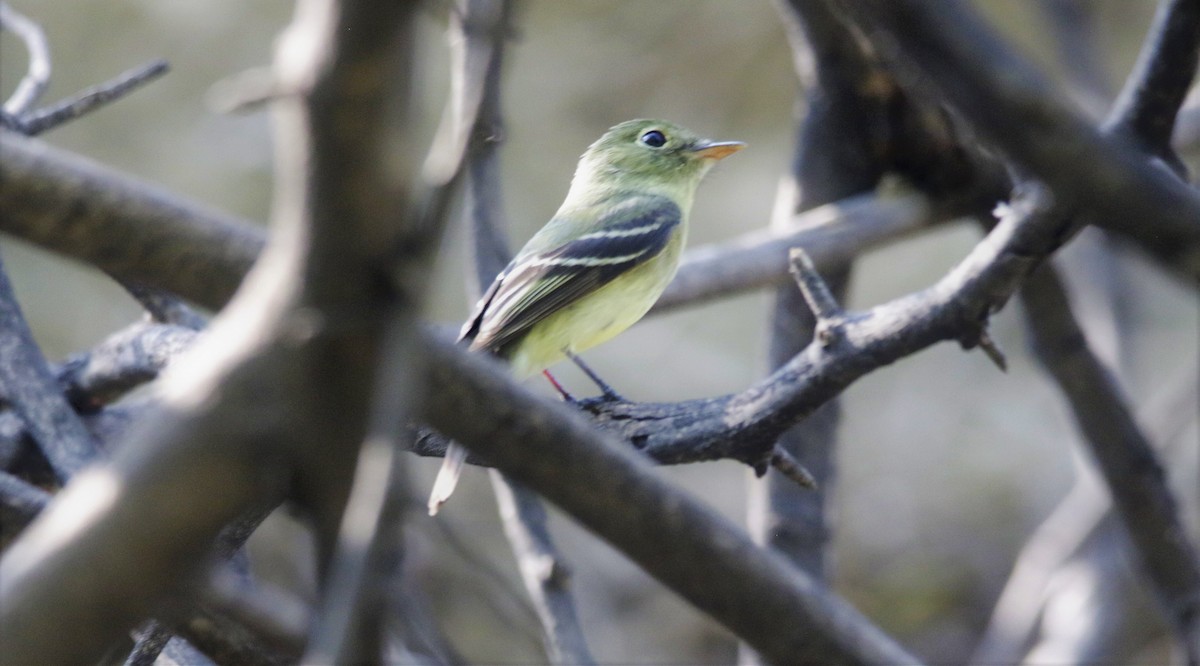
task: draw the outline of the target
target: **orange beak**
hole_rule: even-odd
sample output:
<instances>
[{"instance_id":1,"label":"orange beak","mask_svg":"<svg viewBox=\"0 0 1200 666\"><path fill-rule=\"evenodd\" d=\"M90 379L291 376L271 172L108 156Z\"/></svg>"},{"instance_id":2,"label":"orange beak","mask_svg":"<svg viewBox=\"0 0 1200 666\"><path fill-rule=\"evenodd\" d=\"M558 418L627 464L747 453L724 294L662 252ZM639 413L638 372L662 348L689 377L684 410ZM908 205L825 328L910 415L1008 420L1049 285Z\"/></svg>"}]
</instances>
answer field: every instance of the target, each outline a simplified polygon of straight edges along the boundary
<instances>
[{"instance_id":1,"label":"orange beak","mask_svg":"<svg viewBox=\"0 0 1200 666\"><path fill-rule=\"evenodd\" d=\"M737 141L732 141L716 142L704 140L700 142L690 150L698 158L710 160L719 160L743 149L747 145L743 142Z\"/></svg>"}]
</instances>

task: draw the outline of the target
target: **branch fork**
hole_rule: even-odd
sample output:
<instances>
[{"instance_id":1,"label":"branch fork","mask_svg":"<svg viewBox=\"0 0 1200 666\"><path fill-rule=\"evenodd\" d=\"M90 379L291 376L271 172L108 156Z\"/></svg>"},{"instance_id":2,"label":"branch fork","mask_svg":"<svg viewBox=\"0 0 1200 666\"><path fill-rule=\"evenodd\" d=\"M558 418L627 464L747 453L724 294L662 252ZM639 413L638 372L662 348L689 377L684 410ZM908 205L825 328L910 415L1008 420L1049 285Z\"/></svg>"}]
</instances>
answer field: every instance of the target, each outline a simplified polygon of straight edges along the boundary
<instances>
[{"instance_id":1,"label":"branch fork","mask_svg":"<svg viewBox=\"0 0 1200 666\"><path fill-rule=\"evenodd\" d=\"M806 302L817 320L815 334L822 347L827 348L834 346L843 336L843 326L845 319L845 313L827 284L818 272L811 258L806 251L799 247L793 247L789 252L789 270L795 279Z\"/></svg>"}]
</instances>

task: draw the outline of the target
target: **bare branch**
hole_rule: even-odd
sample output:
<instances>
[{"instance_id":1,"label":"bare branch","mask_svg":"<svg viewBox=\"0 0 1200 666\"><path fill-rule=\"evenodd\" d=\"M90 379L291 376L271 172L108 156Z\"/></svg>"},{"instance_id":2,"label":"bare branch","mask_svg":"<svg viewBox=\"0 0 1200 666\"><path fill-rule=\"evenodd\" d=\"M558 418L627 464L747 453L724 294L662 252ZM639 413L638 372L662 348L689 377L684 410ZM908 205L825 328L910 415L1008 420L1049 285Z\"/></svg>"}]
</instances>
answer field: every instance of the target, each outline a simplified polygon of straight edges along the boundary
<instances>
[{"instance_id":1,"label":"bare branch","mask_svg":"<svg viewBox=\"0 0 1200 666\"><path fill-rule=\"evenodd\" d=\"M1068 224L1048 209L1046 200L1037 191L1019 203L959 265L933 287L860 312L847 312L840 327L842 333L829 348L816 342L762 381L737 394L675 403L633 403L605 400L582 402L600 427L618 435L655 460L666 465L731 457L755 466L771 451L771 440L866 373L942 340L977 341L987 315L1004 302L1039 259L1060 244Z\"/></svg>"},{"instance_id":2,"label":"bare branch","mask_svg":"<svg viewBox=\"0 0 1200 666\"><path fill-rule=\"evenodd\" d=\"M225 305L261 251L267 237L261 228L215 211L43 143L7 133L0 133L0 210L0 230L92 264L120 280L160 288L215 310Z\"/></svg>"},{"instance_id":3,"label":"bare branch","mask_svg":"<svg viewBox=\"0 0 1200 666\"><path fill-rule=\"evenodd\" d=\"M1113 109L1106 125L1107 131L1132 137L1149 153L1178 164L1170 143L1178 112L1194 80L1200 49L1200 5L1189 0L1163 0L1137 63Z\"/></svg>"},{"instance_id":4,"label":"bare branch","mask_svg":"<svg viewBox=\"0 0 1200 666\"><path fill-rule=\"evenodd\" d=\"M545 509L537 495L493 470L490 476L507 537L512 547L521 575L541 622L549 663L555 664L584 666L595 663L587 646L570 591L570 571L553 542L547 526Z\"/></svg>"},{"instance_id":5,"label":"bare branch","mask_svg":"<svg viewBox=\"0 0 1200 666\"><path fill-rule=\"evenodd\" d=\"M844 312L826 283L817 271L810 256L800 247L793 247L789 253L789 261L790 271L794 277L801 292L812 313L817 319L818 328L823 321L827 323L840 318Z\"/></svg>"},{"instance_id":6,"label":"bare branch","mask_svg":"<svg viewBox=\"0 0 1200 666\"><path fill-rule=\"evenodd\" d=\"M516 385L497 364L446 341L430 340L426 351L431 370L425 416L436 427L478 453L519 482L536 489L598 535L614 544L652 575L735 632L767 658L781 663L803 662L896 664L917 662L860 615L782 559L755 546L738 528L660 481L637 455L611 441L568 407L543 401ZM608 479L606 484L588 483L588 479ZM468 407L474 418L460 418Z\"/></svg>"},{"instance_id":7,"label":"bare branch","mask_svg":"<svg viewBox=\"0 0 1200 666\"><path fill-rule=\"evenodd\" d=\"M1136 552L1191 661L1200 661L1200 560L1188 537L1158 458L1133 417L1115 381L1090 349L1072 314L1070 304L1055 272L1047 264L1034 273L1021 291L1039 359L1053 376L1070 403L1077 425L1084 434L1111 493L1115 509L1129 533Z\"/></svg>"},{"instance_id":8,"label":"bare branch","mask_svg":"<svg viewBox=\"0 0 1200 666\"><path fill-rule=\"evenodd\" d=\"M1010 576L994 607L988 626L970 662L974 664L1016 663L1035 628L1052 574L1062 568L1071 557L1076 556L1089 538L1109 522L1115 526L1111 500L1102 481L1092 468L1084 468L1068 493L1033 532L1020 551ZM1138 421L1150 424L1152 440L1161 444L1164 454L1180 447L1187 424L1195 419L1192 408L1200 402L1200 388L1195 381L1197 368L1193 365L1182 372L1157 396L1139 409Z\"/></svg>"},{"instance_id":9,"label":"bare branch","mask_svg":"<svg viewBox=\"0 0 1200 666\"><path fill-rule=\"evenodd\" d=\"M25 75L3 106L3 115L8 117L1 119L11 123L24 115L41 97L48 85L51 74L51 61L49 47L43 31L37 23L17 12L6 2L0 2L0 30L8 31L18 36L25 45L29 62Z\"/></svg>"},{"instance_id":10,"label":"bare branch","mask_svg":"<svg viewBox=\"0 0 1200 666\"><path fill-rule=\"evenodd\" d=\"M111 402L137 386L153 380L173 359L191 346L197 335L197 331L172 325L137 324L113 335L91 350L68 358L55 373L57 381L71 403L81 409L90 410Z\"/></svg>"},{"instance_id":11,"label":"bare branch","mask_svg":"<svg viewBox=\"0 0 1200 666\"><path fill-rule=\"evenodd\" d=\"M729 241L686 250L677 274L651 312L660 313L759 288L787 284L788 250L799 245L808 252L818 268L828 268L881 245L945 222L950 218L937 217L925 196L915 194L892 198L870 194L851 197L803 212L792 218L786 228L751 232Z\"/></svg>"},{"instance_id":12,"label":"bare branch","mask_svg":"<svg viewBox=\"0 0 1200 666\"><path fill-rule=\"evenodd\" d=\"M140 303L152 320L159 323L175 325L198 332L207 326L207 319L196 312L176 296L157 288L130 283L121 284L131 296Z\"/></svg>"},{"instance_id":13,"label":"bare branch","mask_svg":"<svg viewBox=\"0 0 1200 666\"><path fill-rule=\"evenodd\" d=\"M810 490L815 490L820 488L816 478L789 453L777 445L772 450L770 457L770 465L786 477L790 479L800 486Z\"/></svg>"},{"instance_id":14,"label":"bare branch","mask_svg":"<svg viewBox=\"0 0 1200 666\"><path fill-rule=\"evenodd\" d=\"M1060 99L1050 84L996 36L969 7L958 3L930 5L910 0L872 0L861 2L834 0L842 11L856 21L891 64L916 87L935 87L972 125L977 133L1005 152L1014 162L1050 186L1060 202L1090 211L1098 224L1128 237L1194 283L1200 282L1200 195L1140 154L1130 142L1117 136L1105 136Z\"/></svg>"},{"instance_id":15,"label":"bare branch","mask_svg":"<svg viewBox=\"0 0 1200 666\"><path fill-rule=\"evenodd\" d=\"M17 119L15 129L25 135L32 136L45 132L113 102L125 96L166 73L170 67L165 60L157 60L124 72L108 82L84 90L74 96L48 107L27 113Z\"/></svg>"},{"instance_id":16,"label":"bare branch","mask_svg":"<svg viewBox=\"0 0 1200 666\"><path fill-rule=\"evenodd\" d=\"M96 443L66 399L34 339L17 302L2 262L0 262L0 387L6 400L25 423L29 433L37 443L61 481L65 481L95 458L97 451Z\"/></svg>"},{"instance_id":17,"label":"bare branch","mask_svg":"<svg viewBox=\"0 0 1200 666\"><path fill-rule=\"evenodd\" d=\"M0 543L9 540L35 517L52 498L49 493L10 474L0 471Z\"/></svg>"},{"instance_id":18,"label":"bare branch","mask_svg":"<svg viewBox=\"0 0 1200 666\"><path fill-rule=\"evenodd\" d=\"M142 629L133 649L126 661L124 666L153 666L172 637L172 631L156 621L151 621Z\"/></svg>"}]
</instances>

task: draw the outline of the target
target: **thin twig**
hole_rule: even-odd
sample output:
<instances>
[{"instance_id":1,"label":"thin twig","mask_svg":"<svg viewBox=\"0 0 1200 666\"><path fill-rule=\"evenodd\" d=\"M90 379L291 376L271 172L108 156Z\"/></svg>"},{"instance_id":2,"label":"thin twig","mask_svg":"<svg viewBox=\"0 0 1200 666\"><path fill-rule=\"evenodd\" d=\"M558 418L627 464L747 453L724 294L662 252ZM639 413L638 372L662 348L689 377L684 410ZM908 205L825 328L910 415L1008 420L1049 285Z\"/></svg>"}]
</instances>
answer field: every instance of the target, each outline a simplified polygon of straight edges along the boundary
<instances>
[{"instance_id":1,"label":"thin twig","mask_svg":"<svg viewBox=\"0 0 1200 666\"><path fill-rule=\"evenodd\" d=\"M150 620L140 631L133 649L125 662L125 666L153 666L173 635L170 629L155 620Z\"/></svg>"},{"instance_id":2,"label":"thin twig","mask_svg":"<svg viewBox=\"0 0 1200 666\"><path fill-rule=\"evenodd\" d=\"M28 55L28 67L17 87L3 106L3 114L8 122L19 119L38 101L48 86L52 70L49 46L42 29L37 23L17 12L6 2L0 2L0 29L11 32L19 37L24 44Z\"/></svg>"},{"instance_id":3,"label":"thin twig","mask_svg":"<svg viewBox=\"0 0 1200 666\"><path fill-rule=\"evenodd\" d=\"M784 449L777 445L772 450L770 458L770 465L782 474L804 488L811 490L819 490L819 484L815 477L796 459Z\"/></svg>"},{"instance_id":4,"label":"thin twig","mask_svg":"<svg viewBox=\"0 0 1200 666\"><path fill-rule=\"evenodd\" d=\"M30 112L18 119L17 131L28 136L35 136L118 100L167 72L170 66L163 60L157 60L124 72L108 82L87 89L67 99L45 108Z\"/></svg>"},{"instance_id":5,"label":"thin twig","mask_svg":"<svg viewBox=\"0 0 1200 666\"><path fill-rule=\"evenodd\" d=\"M822 322L830 322L839 318L843 313L842 309L826 283L817 271L809 255L800 246L790 249L789 256L789 268L812 312L818 320L818 325Z\"/></svg>"},{"instance_id":6,"label":"thin twig","mask_svg":"<svg viewBox=\"0 0 1200 666\"><path fill-rule=\"evenodd\" d=\"M588 648L570 591L569 571L548 530L546 513L541 501L536 494L492 470L490 476L507 537L517 561L518 567L543 629L543 639L550 664L587 666L595 663Z\"/></svg>"},{"instance_id":7,"label":"thin twig","mask_svg":"<svg viewBox=\"0 0 1200 666\"><path fill-rule=\"evenodd\" d=\"M160 289L118 280L125 289L145 309L151 320L163 324L170 324L179 326L195 331L201 331L207 324L207 320L176 296Z\"/></svg>"},{"instance_id":8,"label":"thin twig","mask_svg":"<svg viewBox=\"0 0 1200 666\"><path fill-rule=\"evenodd\" d=\"M999 346L990 335L987 329L983 327L978 335L978 345L997 368L1006 373L1008 366L1006 356Z\"/></svg>"}]
</instances>

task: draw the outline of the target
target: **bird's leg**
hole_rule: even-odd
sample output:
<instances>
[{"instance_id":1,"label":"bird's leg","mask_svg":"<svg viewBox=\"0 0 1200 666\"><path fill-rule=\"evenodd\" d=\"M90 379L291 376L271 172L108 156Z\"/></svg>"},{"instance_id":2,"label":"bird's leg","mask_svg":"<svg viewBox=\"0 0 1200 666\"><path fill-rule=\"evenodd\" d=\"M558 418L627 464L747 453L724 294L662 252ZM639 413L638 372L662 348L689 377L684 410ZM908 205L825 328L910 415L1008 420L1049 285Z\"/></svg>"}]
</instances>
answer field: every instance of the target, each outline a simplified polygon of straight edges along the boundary
<instances>
[{"instance_id":1,"label":"bird's leg","mask_svg":"<svg viewBox=\"0 0 1200 666\"><path fill-rule=\"evenodd\" d=\"M577 355L567 350L566 354L570 360L574 362L602 392L604 398L613 401L628 402L610 386L607 382L602 379Z\"/></svg>"},{"instance_id":2,"label":"bird's leg","mask_svg":"<svg viewBox=\"0 0 1200 666\"><path fill-rule=\"evenodd\" d=\"M576 402L575 398L566 390L548 370L543 370L543 374L557 391L565 402L572 403Z\"/></svg>"}]
</instances>

